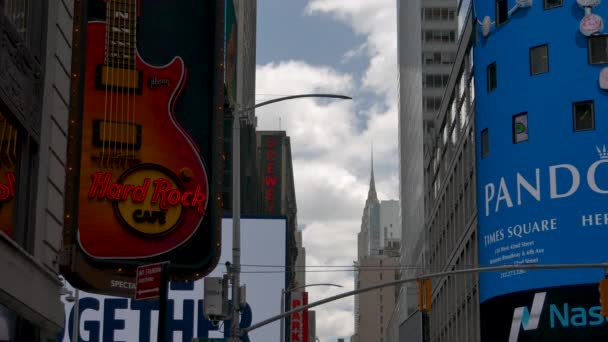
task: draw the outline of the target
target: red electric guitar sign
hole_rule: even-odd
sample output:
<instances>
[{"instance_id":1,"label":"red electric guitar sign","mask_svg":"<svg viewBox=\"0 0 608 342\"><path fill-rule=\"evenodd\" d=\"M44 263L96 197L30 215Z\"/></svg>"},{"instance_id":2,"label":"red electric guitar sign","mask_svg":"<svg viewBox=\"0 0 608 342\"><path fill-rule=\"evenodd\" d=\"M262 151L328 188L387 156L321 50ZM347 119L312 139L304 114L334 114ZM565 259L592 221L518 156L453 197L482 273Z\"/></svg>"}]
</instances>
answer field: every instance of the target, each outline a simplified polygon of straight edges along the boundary
<instances>
[{"instance_id":1,"label":"red electric guitar sign","mask_svg":"<svg viewBox=\"0 0 608 342\"><path fill-rule=\"evenodd\" d=\"M208 176L198 146L176 119L174 111L175 104L187 82L187 70L181 57L177 56L164 66L153 66L145 62L137 51L137 32L138 0L106 0L105 5L106 21L88 21L82 121L81 165L78 222L78 241L83 251L95 259L140 259L164 254L185 243L197 230L206 214L209 192Z\"/></svg>"}]
</instances>

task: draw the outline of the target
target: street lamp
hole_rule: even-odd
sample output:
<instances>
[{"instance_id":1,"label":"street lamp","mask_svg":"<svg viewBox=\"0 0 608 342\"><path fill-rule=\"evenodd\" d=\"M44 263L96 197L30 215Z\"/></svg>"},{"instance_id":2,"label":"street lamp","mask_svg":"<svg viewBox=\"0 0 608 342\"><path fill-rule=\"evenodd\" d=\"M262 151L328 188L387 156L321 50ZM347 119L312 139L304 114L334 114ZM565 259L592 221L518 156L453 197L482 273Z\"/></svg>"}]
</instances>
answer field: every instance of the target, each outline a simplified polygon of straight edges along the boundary
<instances>
[{"instance_id":1,"label":"street lamp","mask_svg":"<svg viewBox=\"0 0 608 342\"><path fill-rule=\"evenodd\" d=\"M350 100L353 98L347 96L334 94L300 94L277 98L257 104L252 107L241 109L238 105L233 115L232 163L233 197L232 205L233 227L232 256L232 263L230 271L232 282L232 296L231 327L230 342L238 342L240 339L239 316L239 310L240 302L239 298L240 276L240 269L241 265L240 258L240 249L241 245L240 238L240 216L241 212L240 201L240 125L241 115L253 109L274 103L293 99L314 97L317 98L330 98Z\"/></svg>"},{"instance_id":2,"label":"street lamp","mask_svg":"<svg viewBox=\"0 0 608 342\"><path fill-rule=\"evenodd\" d=\"M288 289L287 290L283 289L282 288L281 297L281 309L280 311L281 315L284 314L285 302L285 294L293 291L307 287L318 286L327 286L342 287L341 285L329 283L318 283L316 284L311 284L297 287ZM284 327L285 317L283 317L282 319L281 317L280 328L280 342L284 342L285 338L284 335Z\"/></svg>"}]
</instances>

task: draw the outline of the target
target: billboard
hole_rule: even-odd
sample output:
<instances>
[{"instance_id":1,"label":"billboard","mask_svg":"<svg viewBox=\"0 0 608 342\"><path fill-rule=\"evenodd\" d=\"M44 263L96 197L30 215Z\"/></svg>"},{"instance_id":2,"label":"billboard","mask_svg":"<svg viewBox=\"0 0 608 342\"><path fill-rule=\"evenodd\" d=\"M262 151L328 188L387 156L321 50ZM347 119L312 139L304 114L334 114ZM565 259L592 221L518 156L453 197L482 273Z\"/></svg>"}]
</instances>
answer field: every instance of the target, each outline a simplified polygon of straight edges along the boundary
<instances>
[{"instance_id":1,"label":"billboard","mask_svg":"<svg viewBox=\"0 0 608 342\"><path fill-rule=\"evenodd\" d=\"M277 132L271 133L261 132L260 137L262 154L261 159L261 172L263 179L263 191L262 200L264 213L277 215L282 213L282 199L283 180L282 175L283 165L283 149L285 132Z\"/></svg>"},{"instance_id":2,"label":"billboard","mask_svg":"<svg viewBox=\"0 0 608 342\"><path fill-rule=\"evenodd\" d=\"M480 169L478 176L479 261L481 265L492 266L503 264L545 264L605 262L608 257L604 245L608 238L608 213L605 207L605 197L608 192L608 151L600 140L591 140L582 145L576 154L565 154L561 151L547 151L542 158L535 158L519 164L516 170L505 169L489 171L490 165ZM596 283L605 276L602 270L581 269L577 270L524 271L518 270L480 274L481 287L480 296L481 302L499 295L531 289L574 284Z\"/></svg>"},{"instance_id":3,"label":"billboard","mask_svg":"<svg viewBox=\"0 0 608 342\"><path fill-rule=\"evenodd\" d=\"M274 270L284 270L286 257L286 238L287 222L285 218L255 219L242 218L241 223L241 259L252 265L273 265L272 271L268 272L269 267L259 268L242 265L241 284L246 285L246 292L247 305L241 317L241 327L245 327L280 313L280 301L281 291L286 283L286 274ZM130 341L157 341L158 305L157 300L139 301L80 292L79 309L79 335L83 340L93 342ZM229 331L229 320L216 325L204 318L203 307L204 279L185 283L172 283L169 290L168 321L169 341L191 341L193 337L220 338ZM250 332L248 337L252 341L279 341L279 321ZM225 218L222 222L222 233L225 237L222 246L221 264L231 260L232 242L232 220ZM58 337L58 342L69 342L72 334L73 304L64 301L66 317L65 332ZM225 272L224 267L218 267L208 276L221 277Z\"/></svg>"},{"instance_id":4,"label":"billboard","mask_svg":"<svg viewBox=\"0 0 608 342\"><path fill-rule=\"evenodd\" d=\"M566 7L554 9L548 17L540 4L535 4L519 16L516 24L508 23L509 29L494 30L486 39L474 40L475 133L477 177L476 181L479 260L480 266L496 266L504 264L580 264L605 262L608 258L605 243L608 239L608 225L606 203L608 192L608 151L603 113L608 109L604 91L597 86L599 70L588 64L591 47L585 48L588 38L561 24L568 21L578 26L579 22ZM529 340L524 336L554 336L555 328L542 322L547 318L558 319L556 308L566 303L572 311L565 311L576 324L564 325L554 340L576 340L570 337L578 334L577 340L598 341L591 329L603 330L602 325L586 325L581 322L595 321L589 308L599 305L598 282L605 277L602 269L537 270L514 270L480 274L481 333L487 342L501 340L502 336L513 336L511 340ZM512 57L514 51L529 51L548 49L540 65L545 73L532 72L530 63ZM496 2L475 0L475 13L492 16L496 9ZM554 27L540 36L527 34L540 26ZM510 335L511 326L523 329L519 335ZM584 9L574 7L573 11L584 15ZM558 66L567 59L569 68Z\"/></svg>"},{"instance_id":5,"label":"billboard","mask_svg":"<svg viewBox=\"0 0 608 342\"><path fill-rule=\"evenodd\" d=\"M219 253L220 233L219 183L221 176L220 152L222 140L224 1L201 1L188 0L170 4L161 0L89 0L84 7L77 1L74 35L75 39L71 111L68 138L68 165L67 169L64 244L68 248L66 264L76 264L71 260L77 259L104 273L111 271L132 279L135 267L143 263L171 260L170 272L174 280L200 278L215 267ZM79 287L109 294L119 294L101 284L92 284L93 274L83 274L78 268L64 268L65 275Z\"/></svg>"},{"instance_id":6,"label":"billboard","mask_svg":"<svg viewBox=\"0 0 608 342\"><path fill-rule=\"evenodd\" d=\"M481 304L481 310L493 315L480 315L480 321L482 326L481 335L483 341L536 342L565 341L604 341L608 335L608 320L600 315L601 309L598 302L597 284L589 284L533 289L505 295L488 300Z\"/></svg>"}]
</instances>

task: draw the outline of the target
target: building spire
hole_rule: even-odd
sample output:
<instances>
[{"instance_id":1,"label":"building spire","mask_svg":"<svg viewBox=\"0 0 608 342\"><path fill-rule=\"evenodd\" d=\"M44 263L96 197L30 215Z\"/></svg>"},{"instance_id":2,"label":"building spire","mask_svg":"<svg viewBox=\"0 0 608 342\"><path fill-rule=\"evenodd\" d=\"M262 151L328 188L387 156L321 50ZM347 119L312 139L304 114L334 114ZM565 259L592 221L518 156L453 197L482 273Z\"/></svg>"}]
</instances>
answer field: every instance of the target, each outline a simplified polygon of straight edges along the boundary
<instances>
[{"instance_id":1,"label":"building spire","mask_svg":"<svg viewBox=\"0 0 608 342\"><path fill-rule=\"evenodd\" d=\"M373 154L373 143L372 141L371 154L371 170L370 185L368 195L368 200L377 200L377 195L375 185L374 173Z\"/></svg>"}]
</instances>

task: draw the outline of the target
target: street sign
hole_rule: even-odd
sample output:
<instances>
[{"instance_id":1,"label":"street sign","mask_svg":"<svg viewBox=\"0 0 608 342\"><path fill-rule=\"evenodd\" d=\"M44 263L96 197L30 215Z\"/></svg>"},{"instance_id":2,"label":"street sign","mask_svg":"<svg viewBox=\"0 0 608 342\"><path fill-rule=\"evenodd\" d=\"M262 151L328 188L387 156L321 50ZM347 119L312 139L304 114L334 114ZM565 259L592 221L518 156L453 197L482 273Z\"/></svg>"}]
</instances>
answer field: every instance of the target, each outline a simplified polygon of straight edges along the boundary
<instances>
[{"instance_id":1,"label":"street sign","mask_svg":"<svg viewBox=\"0 0 608 342\"><path fill-rule=\"evenodd\" d=\"M152 264L140 266L137 269L135 295L135 300L151 299L160 297L161 285L162 279L163 263L158 263L156 264Z\"/></svg>"}]
</instances>

